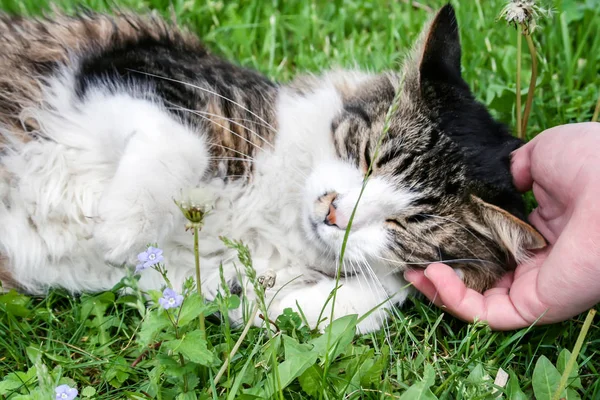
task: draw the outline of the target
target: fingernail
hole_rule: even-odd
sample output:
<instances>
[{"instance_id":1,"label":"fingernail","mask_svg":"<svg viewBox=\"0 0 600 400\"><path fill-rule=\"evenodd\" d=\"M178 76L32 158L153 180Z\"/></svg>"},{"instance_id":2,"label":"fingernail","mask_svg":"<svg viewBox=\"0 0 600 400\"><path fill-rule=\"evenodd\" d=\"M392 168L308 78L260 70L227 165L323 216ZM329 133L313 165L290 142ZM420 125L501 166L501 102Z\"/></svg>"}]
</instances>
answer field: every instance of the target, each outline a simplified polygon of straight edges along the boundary
<instances>
[{"instance_id":1,"label":"fingernail","mask_svg":"<svg viewBox=\"0 0 600 400\"><path fill-rule=\"evenodd\" d=\"M406 270L408 271L404 271L403 275L404 279L408 282L411 282L412 284L412 279L410 277L410 273L413 271L411 270Z\"/></svg>"}]
</instances>

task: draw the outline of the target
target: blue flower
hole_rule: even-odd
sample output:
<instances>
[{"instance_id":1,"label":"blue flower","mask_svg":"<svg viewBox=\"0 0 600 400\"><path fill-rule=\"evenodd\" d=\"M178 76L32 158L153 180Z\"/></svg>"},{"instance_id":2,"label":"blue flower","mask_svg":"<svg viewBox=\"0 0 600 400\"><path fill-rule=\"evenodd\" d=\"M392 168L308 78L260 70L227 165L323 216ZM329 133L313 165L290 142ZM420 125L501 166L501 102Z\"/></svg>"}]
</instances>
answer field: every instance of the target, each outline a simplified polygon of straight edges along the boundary
<instances>
[{"instance_id":1,"label":"blue flower","mask_svg":"<svg viewBox=\"0 0 600 400\"><path fill-rule=\"evenodd\" d=\"M137 273L164 261L163 250L150 246L149 246L147 250L141 253L137 256L139 263L136 267L135 272Z\"/></svg>"},{"instance_id":2,"label":"blue flower","mask_svg":"<svg viewBox=\"0 0 600 400\"><path fill-rule=\"evenodd\" d=\"M180 306L183 301L183 296L179 294L170 288L166 288L163 292L163 297L159 299L159 304L165 309L175 308Z\"/></svg>"},{"instance_id":3,"label":"blue flower","mask_svg":"<svg viewBox=\"0 0 600 400\"><path fill-rule=\"evenodd\" d=\"M72 388L66 384L64 384L55 388L56 397L54 398L57 400L72 400L76 398L78 394L78 393L77 389L73 388Z\"/></svg>"}]
</instances>

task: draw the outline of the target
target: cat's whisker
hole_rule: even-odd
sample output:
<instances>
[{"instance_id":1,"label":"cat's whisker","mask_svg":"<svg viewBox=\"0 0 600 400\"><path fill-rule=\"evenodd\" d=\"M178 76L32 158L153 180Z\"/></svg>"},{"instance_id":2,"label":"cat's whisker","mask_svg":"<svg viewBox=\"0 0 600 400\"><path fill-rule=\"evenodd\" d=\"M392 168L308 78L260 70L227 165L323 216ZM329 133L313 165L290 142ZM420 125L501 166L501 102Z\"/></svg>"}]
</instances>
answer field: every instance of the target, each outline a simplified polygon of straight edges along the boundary
<instances>
[{"instance_id":1,"label":"cat's whisker","mask_svg":"<svg viewBox=\"0 0 600 400\"><path fill-rule=\"evenodd\" d=\"M274 145L258 133L256 131L252 130L238 121L255 123L256 124L271 130L272 132L277 133L270 127L259 121L259 122L246 118L234 118L236 119L226 118L225 116L208 112L206 111L194 110L179 106L172 103L168 103L175 106L167 109L174 109L178 110L192 113L197 114L201 114L215 117L220 118L245 129L254 134L263 141L274 149Z\"/></svg>"},{"instance_id":2,"label":"cat's whisker","mask_svg":"<svg viewBox=\"0 0 600 400\"><path fill-rule=\"evenodd\" d=\"M220 127L236 136L259 149L265 151L262 147L255 144L253 142L221 124L209 118L202 114L214 115L216 114L204 113L200 111L197 111L184 108L180 108L180 109L195 115L211 123ZM250 129L245 126L230 119L222 118L247 130L259 138L265 143L274 149L274 146L256 132Z\"/></svg>"},{"instance_id":3,"label":"cat's whisker","mask_svg":"<svg viewBox=\"0 0 600 400\"><path fill-rule=\"evenodd\" d=\"M450 264L455 263L474 262L494 264L493 262L487 260L474 258L474 259L467 258L463 259L451 259L443 260L443 259L431 261L421 262L417 262L399 261L385 258L379 256L375 256L377 259L394 264L402 265L391 270L384 275L385 276L391 275L403 270L403 267L414 265L417 266L427 266L434 263L441 263Z\"/></svg>"},{"instance_id":4,"label":"cat's whisker","mask_svg":"<svg viewBox=\"0 0 600 400\"><path fill-rule=\"evenodd\" d=\"M496 256L482 240L471 230L462 224L455 220L451 218L433 214L426 214L422 213L421 215L433 218L441 219L441 220L453 223L463 229L473 237L488 250L489 253L496 259L500 264L501 262ZM439 227L443 229L441 225L438 224Z\"/></svg>"},{"instance_id":5,"label":"cat's whisker","mask_svg":"<svg viewBox=\"0 0 600 400\"><path fill-rule=\"evenodd\" d=\"M434 263L441 263L476 262L495 264L492 262L487 260L474 258L451 259L443 260L437 260L421 262L398 261L378 256L374 257L387 262L404 265L428 265Z\"/></svg>"},{"instance_id":6,"label":"cat's whisker","mask_svg":"<svg viewBox=\"0 0 600 400\"><path fill-rule=\"evenodd\" d=\"M376 296L376 291L374 290L369 281L371 278L364 274L360 265L356 264L351 261L349 261L352 266L353 272L359 284L360 289L362 293L368 293L373 296ZM368 288L369 289L365 291L363 287L361 277L363 278ZM380 302L377 297L375 297L375 302L378 303Z\"/></svg>"},{"instance_id":7,"label":"cat's whisker","mask_svg":"<svg viewBox=\"0 0 600 400\"><path fill-rule=\"evenodd\" d=\"M478 256L477 255L472 249L472 248L462 241L455 238L454 240L470 253L474 256ZM470 231L467 228L463 227L465 229L472 235L477 239L478 239L480 243L484 245L484 246L488 251L494 257L498 263L502 263L490 249L485 244ZM447 232L447 231L443 226L436 222L433 223L445 232ZM437 248L439 249L440 259L443 259L441 249ZM458 225L462 227L462 225L455 221L452 222L454 222L458 224ZM494 263L490 262L489 263L493 265Z\"/></svg>"},{"instance_id":8,"label":"cat's whisker","mask_svg":"<svg viewBox=\"0 0 600 400\"><path fill-rule=\"evenodd\" d=\"M218 144L213 143L209 143L209 146L213 146L222 148L226 150L228 150L240 155L247 157L246 159L254 161L256 160L252 157L242 152L236 150L232 148Z\"/></svg>"},{"instance_id":9,"label":"cat's whisker","mask_svg":"<svg viewBox=\"0 0 600 400\"><path fill-rule=\"evenodd\" d=\"M187 82L154 74L142 71L131 69L126 69L132 72L137 73L156 78L177 83L200 90L215 96L223 99L239 107L255 117L265 124L275 132L277 130L265 120L261 117L247 108L231 99L216 92Z\"/></svg>"},{"instance_id":10,"label":"cat's whisker","mask_svg":"<svg viewBox=\"0 0 600 400\"><path fill-rule=\"evenodd\" d=\"M396 317L400 316L396 314L397 311L388 294L380 280L375 273L372 268L368 263L366 258L362 255L362 259L359 265L359 269L368 272L374 284L378 286L381 290L379 291L371 289L375 296L375 299L378 304L385 301L389 305L388 309L389 308ZM381 315L376 313L376 318L380 319L382 323L384 330L386 339L391 349L391 334L388 319ZM382 296L377 296L378 292L382 294ZM360 268L361 264L365 268Z\"/></svg>"},{"instance_id":11,"label":"cat's whisker","mask_svg":"<svg viewBox=\"0 0 600 400\"><path fill-rule=\"evenodd\" d=\"M223 125L211 120L211 119L194 111L188 110L189 112L199 116L199 117L216 125L227 131L237 137L258 149L262 151L266 151L260 146L259 146L248 139L228 128Z\"/></svg>"},{"instance_id":12,"label":"cat's whisker","mask_svg":"<svg viewBox=\"0 0 600 400\"><path fill-rule=\"evenodd\" d=\"M208 157L209 160L224 161L236 161L249 162L251 163L256 162L256 161L252 159L248 159L235 157Z\"/></svg>"},{"instance_id":13,"label":"cat's whisker","mask_svg":"<svg viewBox=\"0 0 600 400\"><path fill-rule=\"evenodd\" d=\"M222 177L224 178L222 179L233 178L239 177L244 178L248 178L248 176L246 175L227 175Z\"/></svg>"},{"instance_id":14,"label":"cat's whisker","mask_svg":"<svg viewBox=\"0 0 600 400\"><path fill-rule=\"evenodd\" d=\"M294 165L290 165L290 167L302 177L302 178L307 179L308 177L308 175L301 170L301 169Z\"/></svg>"}]
</instances>

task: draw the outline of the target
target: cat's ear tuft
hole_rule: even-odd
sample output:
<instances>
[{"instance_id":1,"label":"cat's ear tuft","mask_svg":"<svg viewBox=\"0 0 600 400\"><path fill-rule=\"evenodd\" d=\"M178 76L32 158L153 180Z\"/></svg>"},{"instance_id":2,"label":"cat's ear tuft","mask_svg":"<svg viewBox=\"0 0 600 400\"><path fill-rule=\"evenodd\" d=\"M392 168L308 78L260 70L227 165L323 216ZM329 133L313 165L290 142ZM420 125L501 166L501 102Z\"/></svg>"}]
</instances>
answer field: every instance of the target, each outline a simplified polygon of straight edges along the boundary
<instances>
[{"instance_id":1,"label":"cat's ear tuft","mask_svg":"<svg viewBox=\"0 0 600 400\"><path fill-rule=\"evenodd\" d=\"M504 210L494 205L490 204L475 196L471 196L473 203L477 210L483 225L479 230L483 229L491 238L502 246L518 263L527 260L529 251L543 248L547 244L544 238L535 228Z\"/></svg>"},{"instance_id":2,"label":"cat's ear tuft","mask_svg":"<svg viewBox=\"0 0 600 400\"><path fill-rule=\"evenodd\" d=\"M421 81L453 81L458 82L462 81L461 72L461 47L456 16L453 6L447 3L437 14L431 23L424 39L422 52L419 66L419 70Z\"/></svg>"}]
</instances>

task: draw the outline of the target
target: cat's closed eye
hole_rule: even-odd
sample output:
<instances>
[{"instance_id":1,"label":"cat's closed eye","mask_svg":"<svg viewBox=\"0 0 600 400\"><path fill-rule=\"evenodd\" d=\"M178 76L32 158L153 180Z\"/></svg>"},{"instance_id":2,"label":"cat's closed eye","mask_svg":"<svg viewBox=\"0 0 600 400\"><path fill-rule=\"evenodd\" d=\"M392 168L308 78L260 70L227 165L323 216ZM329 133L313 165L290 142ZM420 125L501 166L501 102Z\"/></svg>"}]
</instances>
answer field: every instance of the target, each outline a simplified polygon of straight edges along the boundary
<instances>
[{"instance_id":1,"label":"cat's closed eye","mask_svg":"<svg viewBox=\"0 0 600 400\"><path fill-rule=\"evenodd\" d=\"M372 161L370 151L369 145L368 141L365 145L363 153L363 158L366 168L367 171L371 165Z\"/></svg>"},{"instance_id":2,"label":"cat's closed eye","mask_svg":"<svg viewBox=\"0 0 600 400\"><path fill-rule=\"evenodd\" d=\"M426 214L414 214L400 219L390 218L386 219L386 223L390 224L394 226L402 229L406 229L406 225L409 224L421 223L431 218L431 216Z\"/></svg>"},{"instance_id":3,"label":"cat's closed eye","mask_svg":"<svg viewBox=\"0 0 600 400\"><path fill-rule=\"evenodd\" d=\"M385 220L386 223L394 227L401 229L405 229L405 225L404 225L397 219L390 218Z\"/></svg>"},{"instance_id":4,"label":"cat's closed eye","mask_svg":"<svg viewBox=\"0 0 600 400\"><path fill-rule=\"evenodd\" d=\"M432 218L430 215L424 214L415 214L406 218L406 221L410 223L420 223Z\"/></svg>"}]
</instances>

